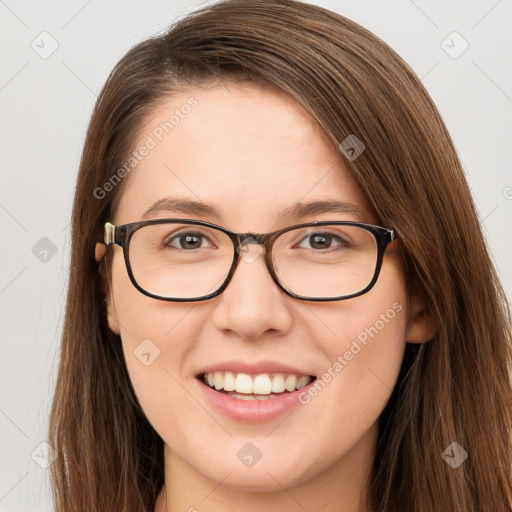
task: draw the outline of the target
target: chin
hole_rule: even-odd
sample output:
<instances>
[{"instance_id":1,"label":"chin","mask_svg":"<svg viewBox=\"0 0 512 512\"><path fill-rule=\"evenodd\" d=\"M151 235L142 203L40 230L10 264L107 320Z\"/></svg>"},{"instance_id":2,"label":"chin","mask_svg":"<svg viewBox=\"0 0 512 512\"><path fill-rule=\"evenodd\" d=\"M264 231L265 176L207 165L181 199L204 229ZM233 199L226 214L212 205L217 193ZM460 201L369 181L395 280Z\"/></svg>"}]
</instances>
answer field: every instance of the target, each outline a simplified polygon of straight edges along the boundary
<instances>
[{"instance_id":1,"label":"chin","mask_svg":"<svg viewBox=\"0 0 512 512\"><path fill-rule=\"evenodd\" d=\"M285 457L281 457L276 463L264 464L262 459L251 468L245 468L242 463L234 465L222 464L216 467L215 471L203 471L198 468L203 475L215 482L222 482L223 486L242 491L251 492L270 492L281 491L285 488L293 487L300 484L309 478L315 477L313 474L309 475L306 473L315 471L312 466L304 467L310 471L303 472L299 472L297 464L291 465L290 460Z\"/></svg>"}]
</instances>

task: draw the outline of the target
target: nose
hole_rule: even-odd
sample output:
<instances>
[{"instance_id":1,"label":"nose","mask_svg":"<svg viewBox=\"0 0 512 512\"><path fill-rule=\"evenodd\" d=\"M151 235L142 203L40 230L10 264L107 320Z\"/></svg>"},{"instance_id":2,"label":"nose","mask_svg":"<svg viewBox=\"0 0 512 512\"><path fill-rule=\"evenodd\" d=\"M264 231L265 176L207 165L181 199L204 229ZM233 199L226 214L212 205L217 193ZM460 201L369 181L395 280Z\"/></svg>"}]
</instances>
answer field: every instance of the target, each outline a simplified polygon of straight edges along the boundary
<instances>
[{"instance_id":1,"label":"nose","mask_svg":"<svg viewBox=\"0 0 512 512\"><path fill-rule=\"evenodd\" d=\"M226 289L218 296L214 298L215 306L213 317L213 321L217 328L224 331L233 331L241 337L248 340L258 339L271 332L273 336L284 334L292 325L291 303L294 299L286 295L273 280L265 263L263 247L256 243L249 243L240 250L240 259L237 267Z\"/></svg>"}]
</instances>

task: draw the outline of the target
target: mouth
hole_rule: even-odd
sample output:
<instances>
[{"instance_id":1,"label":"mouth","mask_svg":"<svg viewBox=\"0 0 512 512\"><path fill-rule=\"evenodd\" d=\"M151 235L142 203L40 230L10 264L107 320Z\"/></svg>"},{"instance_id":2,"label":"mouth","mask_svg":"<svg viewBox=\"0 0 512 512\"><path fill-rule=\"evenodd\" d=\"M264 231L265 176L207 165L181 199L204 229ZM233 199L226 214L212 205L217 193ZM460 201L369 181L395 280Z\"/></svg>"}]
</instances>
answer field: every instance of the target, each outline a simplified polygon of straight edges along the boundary
<instances>
[{"instance_id":1,"label":"mouth","mask_svg":"<svg viewBox=\"0 0 512 512\"><path fill-rule=\"evenodd\" d=\"M238 400L264 400L280 398L295 392L306 386L316 380L316 376L312 375L300 375L281 373L269 373L257 374L239 373L228 371L215 371L198 374L196 378L212 390Z\"/></svg>"}]
</instances>

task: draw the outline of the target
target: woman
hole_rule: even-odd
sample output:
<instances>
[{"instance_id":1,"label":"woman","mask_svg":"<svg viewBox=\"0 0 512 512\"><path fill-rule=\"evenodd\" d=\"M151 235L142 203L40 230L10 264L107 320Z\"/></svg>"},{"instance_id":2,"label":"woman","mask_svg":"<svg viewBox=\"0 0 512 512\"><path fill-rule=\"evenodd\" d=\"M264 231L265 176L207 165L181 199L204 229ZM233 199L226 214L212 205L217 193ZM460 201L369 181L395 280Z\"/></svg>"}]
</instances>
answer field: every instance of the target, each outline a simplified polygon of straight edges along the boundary
<instances>
[{"instance_id":1,"label":"woman","mask_svg":"<svg viewBox=\"0 0 512 512\"><path fill-rule=\"evenodd\" d=\"M512 414L510 310L486 248L470 192L452 142L438 112L416 75L388 46L362 27L325 9L293 1L227 0L189 15L163 34L136 45L115 67L98 100L85 143L73 209L71 271L60 367L51 418L50 442L61 455L51 467L56 511L278 511L512 511Z\"/></svg>"}]
</instances>

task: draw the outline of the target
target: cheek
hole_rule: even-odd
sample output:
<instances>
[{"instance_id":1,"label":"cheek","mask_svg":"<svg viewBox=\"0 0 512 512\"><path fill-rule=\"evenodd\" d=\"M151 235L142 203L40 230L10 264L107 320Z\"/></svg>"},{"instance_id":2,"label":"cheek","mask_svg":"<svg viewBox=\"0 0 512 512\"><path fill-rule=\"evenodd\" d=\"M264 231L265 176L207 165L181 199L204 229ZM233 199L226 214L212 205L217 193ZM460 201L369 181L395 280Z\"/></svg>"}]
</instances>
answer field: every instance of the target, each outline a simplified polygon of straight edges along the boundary
<instances>
[{"instance_id":1,"label":"cheek","mask_svg":"<svg viewBox=\"0 0 512 512\"><path fill-rule=\"evenodd\" d=\"M174 303L156 300L142 294L132 284L124 267L124 262L120 258L114 266L112 276L113 308L120 330L126 366L134 389L144 411L151 423L165 416L171 423L174 407L166 410L160 405L164 403L178 405L183 396L181 384L183 363L194 339L198 339L197 323L187 321L194 304L188 303Z\"/></svg>"},{"instance_id":2,"label":"cheek","mask_svg":"<svg viewBox=\"0 0 512 512\"><path fill-rule=\"evenodd\" d=\"M324 335L323 350L326 357L325 370L302 400L312 403L318 400L325 411L326 437L334 438L339 425L343 424L346 431L352 433L354 440L377 420L391 395L399 373L406 344L407 310L407 299L401 267L397 261L388 259L374 288L366 294L339 304L333 303L318 312L323 324L329 327L330 335Z\"/></svg>"},{"instance_id":3,"label":"cheek","mask_svg":"<svg viewBox=\"0 0 512 512\"><path fill-rule=\"evenodd\" d=\"M197 338L191 330L184 332L185 326L190 327L183 319L188 313L182 305L174 307L162 302L167 309L163 312L157 301L147 298L151 303L138 299L140 305L132 308L133 304L127 304L125 311L126 328L122 330L122 343L127 368L133 388L146 417L153 427L164 439L166 443L173 445L182 443L185 436L182 429L184 416L189 415L195 404L185 390L184 384L183 369L192 340ZM125 297L122 303L128 303Z\"/></svg>"},{"instance_id":4,"label":"cheek","mask_svg":"<svg viewBox=\"0 0 512 512\"><path fill-rule=\"evenodd\" d=\"M375 406L375 412L380 412L391 393L399 373L405 347L405 332L406 322L404 305L398 300L390 304L382 303L384 307L377 310L368 310L364 316L364 322L358 321L353 317L351 321L347 322L346 338L335 355L333 368L343 375L343 394L340 398L342 403L358 407L362 405L370 410L371 406Z\"/></svg>"}]
</instances>

